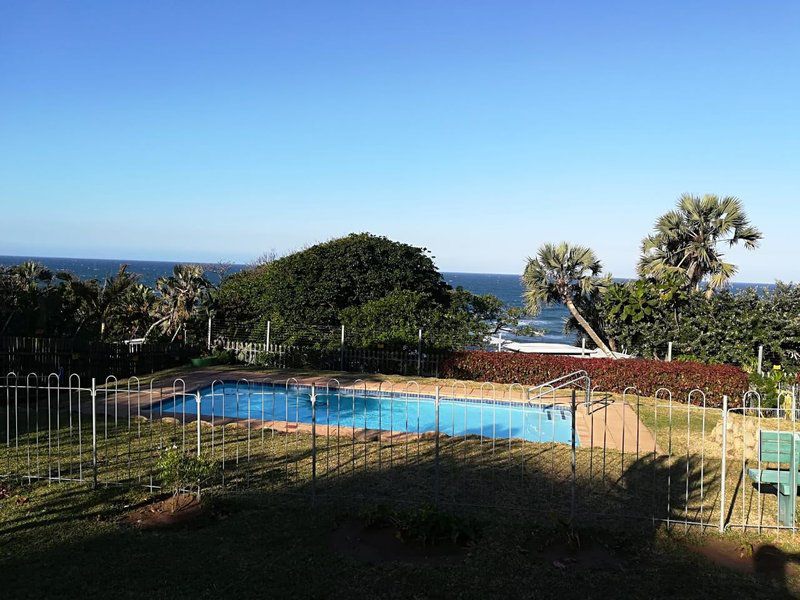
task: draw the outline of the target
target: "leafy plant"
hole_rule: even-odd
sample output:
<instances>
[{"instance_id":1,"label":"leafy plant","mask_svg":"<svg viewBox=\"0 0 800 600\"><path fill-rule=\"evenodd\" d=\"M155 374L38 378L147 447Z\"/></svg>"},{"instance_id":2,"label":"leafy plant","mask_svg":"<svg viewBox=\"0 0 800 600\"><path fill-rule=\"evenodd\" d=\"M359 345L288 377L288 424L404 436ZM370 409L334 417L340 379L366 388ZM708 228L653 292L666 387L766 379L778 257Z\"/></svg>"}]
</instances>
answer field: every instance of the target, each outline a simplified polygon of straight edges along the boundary
<instances>
[{"instance_id":1,"label":"leafy plant","mask_svg":"<svg viewBox=\"0 0 800 600\"><path fill-rule=\"evenodd\" d=\"M163 487L172 491L173 497L173 511L176 510L179 496L184 491L196 491L199 496L201 486L217 477L219 472L219 466L216 462L185 452L174 445L162 452L156 463L155 468Z\"/></svg>"},{"instance_id":2,"label":"leafy plant","mask_svg":"<svg viewBox=\"0 0 800 600\"><path fill-rule=\"evenodd\" d=\"M768 372L761 374L756 371L750 373L750 388L758 393L760 398L760 407L765 408L777 408L782 395L781 384L786 378L783 370L778 364Z\"/></svg>"}]
</instances>

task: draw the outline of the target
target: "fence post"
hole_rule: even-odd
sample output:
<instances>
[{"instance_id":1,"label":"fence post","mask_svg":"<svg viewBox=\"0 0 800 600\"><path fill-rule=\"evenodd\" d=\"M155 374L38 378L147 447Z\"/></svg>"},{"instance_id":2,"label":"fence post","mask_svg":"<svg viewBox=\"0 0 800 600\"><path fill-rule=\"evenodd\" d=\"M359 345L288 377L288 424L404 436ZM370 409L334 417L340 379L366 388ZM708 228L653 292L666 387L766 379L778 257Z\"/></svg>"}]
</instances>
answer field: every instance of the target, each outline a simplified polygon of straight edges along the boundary
<instances>
[{"instance_id":1,"label":"fence post","mask_svg":"<svg viewBox=\"0 0 800 600\"><path fill-rule=\"evenodd\" d=\"M344 372L344 354L345 332L345 327L343 324L341 327L340 357L340 370Z\"/></svg>"},{"instance_id":2,"label":"fence post","mask_svg":"<svg viewBox=\"0 0 800 600\"><path fill-rule=\"evenodd\" d=\"M197 435L196 446L197 457L200 458L201 448L201 394L199 390L195 394L197 413L196 431Z\"/></svg>"},{"instance_id":3,"label":"fence post","mask_svg":"<svg viewBox=\"0 0 800 600\"><path fill-rule=\"evenodd\" d=\"M668 342L667 358L666 361L671 363L672 359L673 347L673 342Z\"/></svg>"},{"instance_id":4,"label":"fence post","mask_svg":"<svg viewBox=\"0 0 800 600\"><path fill-rule=\"evenodd\" d=\"M422 343L423 329L421 328L419 329L418 342L417 367L417 376L421 375L421 371L422 349Z\"/></svg>"},{"instance_id":5,"label":"fence post","mask_svg":"<svg viewBox=\"0 0 800 600\"><path fill-rule=\"evenodd\" d=\"M721 474L720 491L720 504L719 527L719 532L724 534L725 526L726 485L727 457L728 403L728 395L723 395L722 436Z\"/></svg>"},{"instance_id":6,"label":"fence post","mask_svg":"<svg viewBox=\"0 0 800 600\"><path fill-rule=\"evenodd\" d=\"M435 450L434 473L434 505L437 509L439 505L439 467L440 445L440 387L438 384L435 389Z\"/></svg>"},{"instance_id":7,"label":"fence post","mask_svg":"<svg viewBox=\"0 0 800 600\"><path fill-rule=\"evenodd\" d=\"M312 465L312 507L315 503L316 495L317 454L316 445L316 384L312 382L311 389L311 411L312 419L311 423L312 449L311 455Z\"/></svg>"},{"instance_id":8,"label":"fence post","mask_svg":"<svg viewBox=\"0 0 800 600\"><path fill-rule=\"evenodd\" d=\"M760 345L758 350L758 354L757 371L759 375L763 375L763 358L764 346Z\"/></svg>"},{"instance_id":9,"label":"fence post","mask_svg":"<svg viewBox=\"0 0 800 600\"><path fill-rule=\"evenodd\" d=\"M577 407L576 400L576 390L573 388L571 392L571 493L570 516L570 524L574 526L574 522L576 511L576 490L577 484L576 461L576 411Z\"/></svg>"},{"instance_id":10,"label":"fence post","mask_svg":"<svg viewBox=\"0 0 800 600\"><path fill-rule=\"evenodd\" d=\"M266 337L266 350L268 354L270 351L271 325L271 320L268 320L267 324Z\"/></svg>"},{"instance_id":11,"label":"fence post","mask_svg":"<svg viewBox=\"0 0 800 600\"><path fill-rule=\"evenodd\" d=\"M207 343L207 348L210 352L212 345L212 317L213 316L209 315L208 320Z\"/></svg>"},{"instance_id":12,"label":"fence post","mask_svg":"<svg viewBox=\"0 0 800 600\"><path fill-rule=\"evenodd\" d=\"M96 383L95 378L92 378L91 383L91 400L92 422L92 455L93 477L93 489L97 489L98 479L97 450L97 421L96 398Z\"/></svg>"}]
</instances>

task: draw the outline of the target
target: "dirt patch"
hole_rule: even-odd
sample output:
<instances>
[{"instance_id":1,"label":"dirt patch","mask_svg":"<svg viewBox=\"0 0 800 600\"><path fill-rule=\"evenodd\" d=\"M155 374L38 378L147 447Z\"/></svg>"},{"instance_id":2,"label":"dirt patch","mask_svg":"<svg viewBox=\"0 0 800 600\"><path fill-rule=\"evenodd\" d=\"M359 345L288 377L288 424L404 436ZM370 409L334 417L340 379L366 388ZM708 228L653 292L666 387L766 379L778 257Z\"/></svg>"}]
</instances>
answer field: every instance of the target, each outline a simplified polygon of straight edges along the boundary
<instances>
[{"instance_id":1,"label":"dirt patch","mask_svg":"<svg viewBox=\"0 0 800 600\"><path fill-rule=\"evenodd\" d=\"M751 574L755 573L753 558L753 550L752 546L748 545L737 544L731 541L711 539L702 545L692 547L691 549L716 565L744 573Z\"/></svg>"},{"instance_id":2,"label":"dirt patch","mask_svg":"<svg viewBox=\"0 0 800 600\"><path fill-rule=\"evenodd\" d=\"M692 550L717 565L743 573L754 575L775 581L784 581L790 578L794 579L800 577L800 555L787 553L776 546L767 544L756 546L749 544L739 544L726 540L711 539L702 545L692 547Z\"/></svg>"},{"instance_id":3,"label":"dirt patch","mask_svg":"<svg viewBox=\"0 0 800 600\"><path fill-rule=\"evenodd\" d=\"M444 543L433 546L427 546L411 541L403 541L398 528L388 527L366 526L361 520L348 520L341 525L329 535L329 546L334 551L358 561L373 564L392 562L400 562L416 564L453 564L468 555L468 549L453 543Z\"/></svg>"},{"instance_id":4,"label":"dirt patch","mask_svg":"<svg viewBox=\"0 0 800 600\"><path fill-rule=\"evenodd\" d=\"M123 522L128 525L142 529L164 529L195 524L206 512L206 507L191 494L181 494L176 497L171 496L148 503L133 510L126 515Z\"/></svg>"}]
</instances>

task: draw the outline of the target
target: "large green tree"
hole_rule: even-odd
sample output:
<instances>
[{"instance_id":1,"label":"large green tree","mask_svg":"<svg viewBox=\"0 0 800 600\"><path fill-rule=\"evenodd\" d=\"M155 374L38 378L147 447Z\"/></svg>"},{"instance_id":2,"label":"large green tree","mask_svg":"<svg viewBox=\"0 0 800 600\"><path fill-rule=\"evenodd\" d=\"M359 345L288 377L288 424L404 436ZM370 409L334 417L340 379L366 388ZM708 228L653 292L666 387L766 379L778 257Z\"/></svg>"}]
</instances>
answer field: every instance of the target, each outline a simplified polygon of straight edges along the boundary
<instances>
[{"instance_id":1,"label":"large green tree","mask_svg":"<svg viewBox=\"0 0 800 600\"><path fill-rule=\"evenodd\" d=\"M482 342L490 321L509 318L501 303L494 297L477 296L463 290L453 290L438 271L428 250L366 233L359 233L332 240L262 264L228 277L221 286L217 298L220 327L230 334L240 336L255 334L263 340L266 320L271 321L271 341L278 343L319 342L338 343L338 327L344 323L350 343L366 346L377 344L416 345L419 327L425 330L426 347L455 347Z\"/></svg>"},{"instance_id":2,"label":"large green tree","mask_svg":"<svg viewBox=\"0 0 800 600\"><path fill-rule=\"evenodd\" d=\"M522 279L525 288L524 297L528 311L532 314L538 314L543 304L552 304L563 303L580 326L589 336L597 347L611 357L611 351L605 342L590 324L577 306L583 299L590 298L598 289L607 285L610 280L600 277L602 265L590 248L563 242L558 244L547 243L539 248L536 258L529 258Z\"/></svg>"},{"instance_id":3,"label":"large green tree","mask_svg":"<svg viewBox=\"0 0 800 600\"><path fill-rule=\"evenodd\" d=\"M436 268L428 250L365 233L359 233L325 242L233 275L222 284L219 296L220 305L227 316L235 316L241 320L280 320L296 324L337 325L341 310L382 298L394 291L412 291L428 295L432 301L443 304L448 302L448 286Z\"/></svg>"},{"instance_id":4,"label":"large green tree","mask_svg":"<svg viewBox=\"0 0 800 600\"><path fill-rule=\"evenodd\" d=\"M746 249L756 248L763 234L751 225L740 201L734 197L720 197L708 194L701 197L684 194L679 200L676 208L657 219L654 232L642 241L642 254L638 267L641 276L656 279L669 274L679 274L685 278L688 287L699 290L702 282L707 279L709 293L723 286L737 271L737 267L725 261L722 248L743 244Z\"/></svg>"}]
</instances>

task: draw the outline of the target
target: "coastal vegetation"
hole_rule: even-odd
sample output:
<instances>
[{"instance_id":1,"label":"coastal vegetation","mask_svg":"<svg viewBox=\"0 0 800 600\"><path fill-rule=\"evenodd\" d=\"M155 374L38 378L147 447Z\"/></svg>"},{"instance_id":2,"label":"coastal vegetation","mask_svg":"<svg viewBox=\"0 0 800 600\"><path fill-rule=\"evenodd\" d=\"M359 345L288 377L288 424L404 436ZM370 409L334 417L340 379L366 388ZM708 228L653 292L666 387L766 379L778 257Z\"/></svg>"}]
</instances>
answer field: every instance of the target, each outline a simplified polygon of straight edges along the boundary
<instances>
[{"instance_id":1,"label":"coastal vegetation","mask_svg":"<svg viewBox=\"0 0 800 600\"><path fill-rule=\"evenodd\" d=\"M614 281L592 249L578 244L544 244L526 264L523 275L525 308L505 306L495 295L479 295L447 285L428 250L366 233L350 234L280 257L270 252L241 272L214 279L202 265L179 265L149 288L124 265L114 274L101 279L81 279L67 272L54 273L33 261L0 269L0 335L35 336L111 342L135 339L150 341L206 340L209 318L219 334L238 340L263 341L268 334L272 343L326 349L340 346L341 327L345 327L348 347L417 351L422 329L426 353L485 348L488 337L501 331L533 334L519 319L537 313L543 304L565 304L570 314L564 330L588 338L588 343L610 357L616 351L647 359L665 360L671 350L673 360L736 365L754 374L759 348L763 346L763 369L779 366L790 376L800 367L800 287L779 282L773 289L748 289L734 293L726 284L737 268L725 259L724 248L739 245L755 249L762 238L736 197L682 195L675 209L656 219L653 232L643 239L638 280Z\"/></svg>"},{"instance_id":2,"label":"coastal vegetation","mask_svg":"<svg viewBox=\"0 0 800 600\"><path fill-rule=\"evenodd\" d=\"M445 282L428 250L362 232L332 240L283 257L267 261L233 275L223 281L219 289L218 298L221 326L237 338L256 332L263 334L269 321L272 332L279 332L280 337L272 336L285 344L339 344L338 330L344 324L349 342L360 347L416 348L420 329L424 332L426 349L446 350L483 345L485 336L501 327L516 327L522 311L507 308L496 296L474 294L461 288L454 289Z\"/></svg>"},{"instance_id":3,"label":"coastal vegetation","mask_svg":"<svg viewBox=\"0 0 800 600\"><path fill-rule=\"evenodd\" d=\"M68 272L53 273L38 263L28 261L16 266L0 267L0 335L55 337L93 341L119 341L145 337L175 341L188 326L203 320L206 313L213 308L214 287L205 276L202 268L194 265L176 265L172 275L158 279L154 289L142 284L138 275L128 271L127 265L122 265L117 273L102 279L81 279Z\"/></svg>"},{"instance_id":4,"label":"coastal vegetation","mask_svg":"<svg viewBox=\"0 0 800 600\"><path fill-rule=\"evenodd\" d=\"M501 328L518 327L522 309L507 307L494 295L478 295L446 284L428 250L363 233L328 241L279 258L271 256L236 274L224 277L215 285L201 265L176 265L171 275L159 278L153 288L144 285L124 264L117 273L102 280L78 278L67 272L54 273L33 261L0 269L0 335L55 337L101 341L121 341L139 338L148 341L181 341L188 329L195 341L205 340L208 318L214 318L215 328L239 340L262 334L268 322L272 325L273 341L291 345L303 344L323 347L339 342L338 331L343 324L348 332L348 344L360 347L416 348L422 328L427 350L447 350L483 345L485 337Z\"/></svg>"},{"instance_id":5,"label":"coastal vegetation","mask_svg":"<svg viewBox=\"0 0 800 600\"><path fill-rule=\"evenodd\" d=\"M800 286L779 282L771 289L750 288L735 292L726 285L737 270L736 265L726 261L723 248L740 244L749 249L756 248L763 236L750 222L741 202L737 198L708 195L700 197L684 194L675 208L658 218L652 233L644 238L638 266L640 278L628 281L613 281L608 274L602 278L602 264L590 249L563 243L542 245L536 259L530 259L523 278L529 312L543 303L564 302L572 314L565 326L566 331L588 336L591 344L607 353L611 350L645 358L665 360L672 342L673 359L714 364L733 364L755 374L759 347L763 347L763 367L767 370L777 366L793 372L800 368Z\"/></svg>"}]
</instances>

